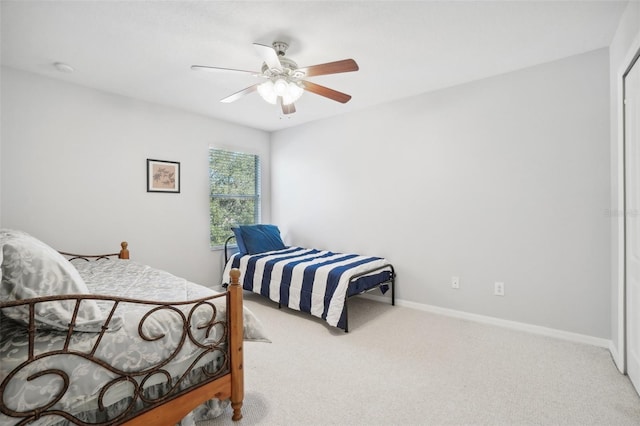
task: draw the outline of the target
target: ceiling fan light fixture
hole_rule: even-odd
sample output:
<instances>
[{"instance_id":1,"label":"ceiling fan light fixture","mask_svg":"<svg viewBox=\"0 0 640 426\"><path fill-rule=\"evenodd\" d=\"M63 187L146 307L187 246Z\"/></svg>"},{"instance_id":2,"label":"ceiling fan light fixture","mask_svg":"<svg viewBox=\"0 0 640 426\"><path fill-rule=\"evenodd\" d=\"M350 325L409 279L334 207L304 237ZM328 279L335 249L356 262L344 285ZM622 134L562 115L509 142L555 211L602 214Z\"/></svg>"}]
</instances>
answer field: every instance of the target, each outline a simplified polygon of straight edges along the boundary
<instances>
[{"instance_id":1,"label":"ceiling fan light fixture","mask_svg":"<svg viewBox=\"0 0 640 426\"><path fill-rule=\"evenodd\" d=\"M277 96L284 97L288 92L288 85L287 81L283 78L277 78L273 84L274 91Z\"/></svg>"},{"instance_id":2,"label":"ceiling fan light fixture","mask_svg":"<svg viewBox=\"0 0 640 426\"><path fill-rule=\"evenodd\" d=\"M297 83L281 77L274 80L268 80L261 84L257 88L258 92L263 99L267 102L274 105L277 103L278 97L282 97L282 102L284 105L288 105L297 101L302 96L304 89Z\"/></svg>"},{"instance_id":3,"label":"ceiling fan light fixture","mask_svg":"<svg viewBox=\"0 0 640 426\"><path fill-rule=\"evenodd\" d=\"M297 82L289 81L288 86L287 95L283 97L283 103L286 105L296 102L301 97L304 92L304 89Z\"/></svg>"},{"instance_id":4,"label":"ceiling fan light fixture","mask_svg":"<svg viewBox=\"0 0 640 426\"><path fill-rule=\"evenodd\" d=\"M274 84L272 80L268 80L258 86L257 89L260 96L267 102L275 105L277 100L277 96L274 89Z\"/></svg>"}]
</instances>

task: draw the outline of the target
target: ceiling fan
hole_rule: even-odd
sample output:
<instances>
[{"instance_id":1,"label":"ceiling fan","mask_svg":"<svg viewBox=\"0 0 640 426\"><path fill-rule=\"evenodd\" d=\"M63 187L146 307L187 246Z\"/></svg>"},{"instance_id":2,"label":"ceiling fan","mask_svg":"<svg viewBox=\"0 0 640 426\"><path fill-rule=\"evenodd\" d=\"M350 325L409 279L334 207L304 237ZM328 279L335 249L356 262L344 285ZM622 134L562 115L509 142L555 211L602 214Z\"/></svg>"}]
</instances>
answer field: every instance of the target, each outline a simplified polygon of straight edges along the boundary
<instances>
[{"instance_id":1,"label":"ceiling fan","mask_svg":"<svg viewBox=\"0 0 640 426\"><path fill-rule=\"evenodd\" d=\"M309 77L355 71L359 69L357 63L352 59L348 59L299 68L295 62L284 55L289 46L286 42L276 41L270 46L257 43L252 44L264 61L260 72L200 65L192 65L190 69L215 72L223 71L249 74L264 80L222 99L221 102L228 103L235 101L246 95L257 91L264 100L272 104L277 104L281 106L283 114L290 114L296 111L294 103L298 100L305 90L341 103L345 103L352 99L350 95L304 80Z\"/></svg>"}]
</instances>

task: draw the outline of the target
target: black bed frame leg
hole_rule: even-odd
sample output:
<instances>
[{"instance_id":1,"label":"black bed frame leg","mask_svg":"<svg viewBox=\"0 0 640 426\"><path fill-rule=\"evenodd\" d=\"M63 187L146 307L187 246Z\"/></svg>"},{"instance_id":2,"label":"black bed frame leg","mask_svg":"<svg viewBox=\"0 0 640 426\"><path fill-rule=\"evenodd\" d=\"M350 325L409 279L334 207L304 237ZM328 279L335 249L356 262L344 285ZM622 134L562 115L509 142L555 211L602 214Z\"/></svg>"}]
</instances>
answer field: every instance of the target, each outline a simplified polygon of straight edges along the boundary
<instances>
[{"instance_id":1,"label":"black bed frame leg","mask_svg":"<svg viewBox=\"0 0 640 426\"><path fill-rule=\"evenodd\" d=\"M395 306L395 278L396 276L395 271L395 270L392 265L391 268L391 300L392 306Z\"/></svg>"},{"instance_id":2,"label":"black bed frame leg","mask_svg":"<svg viewBox=\"0 0 640 426\"><path fill-rule=\"evenodd\" d=\"M345 333L348 333L348 298L346 298L345 301L344 305L345 321L345 327L344 329Z\"/></svg>"}]
</instances>

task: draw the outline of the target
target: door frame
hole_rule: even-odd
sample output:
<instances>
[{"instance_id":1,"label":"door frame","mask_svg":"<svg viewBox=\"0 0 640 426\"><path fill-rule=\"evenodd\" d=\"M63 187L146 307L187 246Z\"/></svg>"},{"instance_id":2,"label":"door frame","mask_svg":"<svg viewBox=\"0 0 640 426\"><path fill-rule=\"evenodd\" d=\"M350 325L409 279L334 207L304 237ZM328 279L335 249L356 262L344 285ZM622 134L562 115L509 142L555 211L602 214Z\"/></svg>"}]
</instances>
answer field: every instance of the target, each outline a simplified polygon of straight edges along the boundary
<instances>
[{"instance_id":1,"label":"door frame","mask_svg":"<svg viewBox=\"0 0 640 426\"><path fill-rule=\"evenodd\" d=\"M618 346L616 349L612 344L610 349L615 363L621 373L626 373L627 365L626 353L627 349L626 322L626 231L625 223L626 219L626 191L625 178L626 174L625 139L625 107L624 103L625 87L625 77L637 61L640 65L640 34L638 34L630 46L619 70L616 77L618 101L617 127L618 131L617 144L617 174L616 178L617 196L617 203L612 212L611 218L617 218L617 254L616 264L612 266L617 270L617 305L618 311L617 326Z\"/></svg>"}]
</instances>

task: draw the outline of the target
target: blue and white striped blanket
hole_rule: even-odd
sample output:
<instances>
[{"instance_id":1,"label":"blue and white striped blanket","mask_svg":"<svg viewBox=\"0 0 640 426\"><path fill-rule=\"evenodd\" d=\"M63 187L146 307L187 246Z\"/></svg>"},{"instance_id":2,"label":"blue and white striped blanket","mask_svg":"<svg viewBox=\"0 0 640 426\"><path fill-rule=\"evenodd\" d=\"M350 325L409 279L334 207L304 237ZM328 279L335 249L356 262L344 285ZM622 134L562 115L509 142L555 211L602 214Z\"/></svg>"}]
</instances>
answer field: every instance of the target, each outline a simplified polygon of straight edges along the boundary
<instances>
[{"instance_id":1,"label":"blue and white striped blanket","mask_svg":"<svg viewBox=\"0 0 640 426\"><path fill-rule=\"evenodd\" d=\"M325 320L331 325L345 329L344 307L350 281L353 276L371 271L366 288L371 288L380 283L388 280L391 276L391 266L379 270L378 268L391 264L384 258L330 252L321 250L295 247L252 255L239 256L236 252L229 260L225 268L224 277L228 277L231 267L240 269L243 288L262 295L289 308L309 313Z\"/></svg>"}]
</instances>

